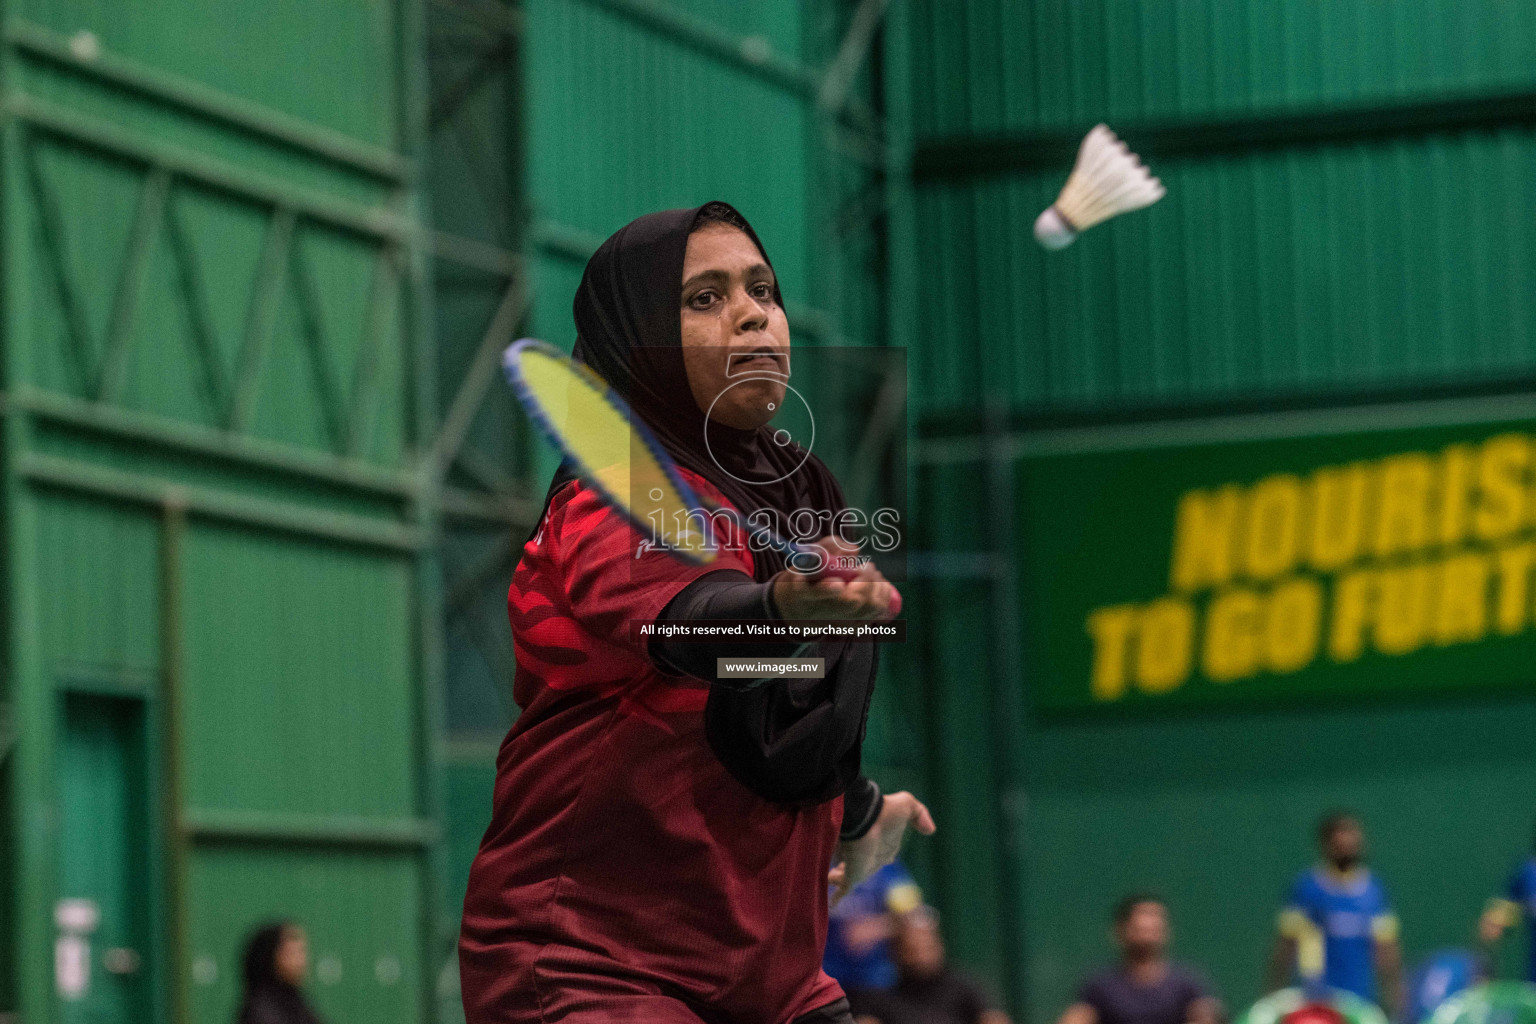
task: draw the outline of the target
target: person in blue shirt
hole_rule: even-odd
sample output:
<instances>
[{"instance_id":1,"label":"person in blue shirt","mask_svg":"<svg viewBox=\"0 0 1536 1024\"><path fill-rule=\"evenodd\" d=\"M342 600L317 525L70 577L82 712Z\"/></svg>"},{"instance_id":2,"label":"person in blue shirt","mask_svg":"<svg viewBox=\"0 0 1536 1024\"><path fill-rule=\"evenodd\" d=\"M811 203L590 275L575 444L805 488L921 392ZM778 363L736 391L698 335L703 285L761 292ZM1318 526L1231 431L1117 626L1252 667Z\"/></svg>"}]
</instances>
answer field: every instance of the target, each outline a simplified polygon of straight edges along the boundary
<instances>
[{"instance_id":1,"label":"person in blue shirt","mask_svg":"<svg viewBox=\"0 0 1536 1024\"><path fill-rule=\"evenodd\" d=\"M897 969L890 956L890 939L894 932L895 917L915 910L923 904L922 893L904 867L897 861L880 869L853 889L830 910L823 969L847 991L889 989L897 983Z\"/></svg>"},{"instance_id":2,"label":"person in blue shirt","mask_svg":"<svg viewBox=\"0 0 1536 1024\"><path fill-rule=\"evenodd\" d=\"M1279 932L1271 962L1270 989L1279 989L1295 978L1305 987L1341 989L1380 1004L1394 1017L1403 1005L1403 983L1398 921L1382 885L1364 864L1365 842L1364 829L1355 814L1331 811L1317 826L1322 863L1296 877L1279 918Z\"/></svg>"},{"instance_id":3,"label":"person in blue shirt","mask_svg":"<svg viewBox=\"0 0 1536 1024\"><path fill-rule=\"evenodd\" d=\"M1527 924L1529 940L1526 976L1528 981L1536 982L1536 856L1531 856L1513 872L1502 897L1497 897L1490 901L1481 918L1479 930L1482 941L1490 947L1496 946L1506 931L1524 920Z\"/></svg>"},{"instance_id":4,"label":"person in blue shirt","mask_svg":"<svg viewBox=\"0 0 1536 1024\"><path fill-rule=\"evenodd\" d=\"M1486 969L1477 954L1470 950L1457 948L1445 948L1434 952L1410 974L1407 986L1408 1003L1407 1010L1402 1019L1409 1024L1424 1021L1447 999L1486 979Z\"/></svg>"}]
</instances>

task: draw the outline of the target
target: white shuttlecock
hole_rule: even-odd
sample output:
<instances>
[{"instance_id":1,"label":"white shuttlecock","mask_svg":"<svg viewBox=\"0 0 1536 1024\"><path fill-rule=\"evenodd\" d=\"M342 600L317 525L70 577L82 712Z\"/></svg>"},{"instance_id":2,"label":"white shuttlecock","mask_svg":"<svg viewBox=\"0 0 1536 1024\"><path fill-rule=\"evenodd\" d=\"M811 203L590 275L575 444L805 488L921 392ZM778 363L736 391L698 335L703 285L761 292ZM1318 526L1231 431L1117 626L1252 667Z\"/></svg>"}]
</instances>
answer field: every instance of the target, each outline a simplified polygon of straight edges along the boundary
<instances>
[{"instance_id":1,"label":"white shuttlecock","mask_svg":"<svg viewBox=\"0 0 1536 1024\"><path fill-rule=\"evenodd\" d=\"M1083 140L1073 169L1057 200L1037 217L1034 227L1035 238L1047 249L1056 250L1071 244L1081 232L1114 216L1151 205L1166 193L1164 186L1108 127L1102 123L1095 126Z\"/></svg>"}]
</instances>

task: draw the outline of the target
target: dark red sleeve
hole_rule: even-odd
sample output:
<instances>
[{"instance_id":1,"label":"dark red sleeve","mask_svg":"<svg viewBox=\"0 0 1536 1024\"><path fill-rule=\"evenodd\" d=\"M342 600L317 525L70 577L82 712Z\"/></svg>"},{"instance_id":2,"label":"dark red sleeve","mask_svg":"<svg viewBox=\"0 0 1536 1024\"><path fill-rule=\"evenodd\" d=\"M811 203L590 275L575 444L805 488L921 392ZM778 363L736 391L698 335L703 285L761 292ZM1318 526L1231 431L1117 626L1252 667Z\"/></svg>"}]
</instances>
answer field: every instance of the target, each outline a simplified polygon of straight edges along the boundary
<instances>
[{"instance_id":1,"label":"dark red sleeve","mask_svg":"<svg viewBox=\"0 0 1536 1024\"><path fill-rule=\"evenodd\" d=\"M634 624L655 621L669 602L690 583L704 575L724 569L751 574L751 566L740 554L724 551L709 565L692 565L646 544L646 537L590 490L579 485L564 510L555 542L554 561L569 600L573 617L594 637L645 657L649 639L639 636Z\"/></svg>"}]
</instances>

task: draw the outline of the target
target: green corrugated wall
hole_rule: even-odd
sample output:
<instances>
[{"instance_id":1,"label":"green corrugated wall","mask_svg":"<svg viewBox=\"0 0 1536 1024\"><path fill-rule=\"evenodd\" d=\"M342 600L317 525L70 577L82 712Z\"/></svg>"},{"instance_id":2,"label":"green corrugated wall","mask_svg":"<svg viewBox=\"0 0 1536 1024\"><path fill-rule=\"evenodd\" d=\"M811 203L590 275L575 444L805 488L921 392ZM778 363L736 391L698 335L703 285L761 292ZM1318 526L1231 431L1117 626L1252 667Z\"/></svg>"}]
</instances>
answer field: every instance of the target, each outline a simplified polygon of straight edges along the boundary
<instances>
[{"instance_id":1,"label":"green corrugated wall","mask_svg":"<svg viewBox=\"0 0 1536 1024\"><path fill-rule=\"evenodd\" d=\"M914 76L912 116L916 132L924 136L1123 121L1201 116L1293 105L1302 107L1532 86L1535 77L1528 58L1536 39L1536 12L1517 4L1431 0L1389 4L1303 0L1270 4L1233 4L1210 0L998 0L959 6L930 1L911 4L914 68L944 73Z\"/></svg>"},{"instance_id":2,"label":"green corrugated wall","mask_svg":"<svg viewBox=\"0 0 1536 1024\"><path fill-rule=\"evenodd\" d=\"M409 3L105 3L24 0L5 5L0 80L7 116L0 143L3 166L7 701L19 739L6 761L6 955L0 1005L28 1021L228 1020L238 997L240 943L259 920L291 915L310 930L315 1004L328 1019L423 1020L438 951L432 821L438 813L428 737L437 713L430 635L432 495L416 479L417 453L434 428L417 346L426 298L416 233L413 159L419 155L417 7ZM128 727L128 821L81 818L71 757L108 755L62 742L77 708L89 705L144 725ZM54 900L85 896L104 907L92 955L93 993L134 989L123 1004L60 1001L53 982ZM120 906L144 925L139 976L121 983L104 968L103 947L127 926L109 918ZM96 864L119 840L135 852L126 863ZM107 879L121 892L83 891Z\"/></svg>"},{"instance_id":3,"label":"green corrugated wall","mask_svg":"<svg viewBox=\"0 0 1536 1024\"><path fill-rule=\"evenodd\" d=\"M912 113L919 145L957 136L1007 138L1026 156L1105 120L1135 146L1156 144L1170 126L1206 133L1211 155L1192 149L1151 165L1168 186L1168 198L1144 214L1107 225L1088 243L1051 255L1034 243L1029 227L1066 179L1063 162L961 180L940 174L921 180L917 201L919 249L935 256L923 303L923 344L913 362L931 371L932 388L916 397L931 411L952 410L985 383L1025 410L1125 408L1224 400L1261 394L1332 393L1532 372L1532 240L1519 204L1536 164L1536 138L1528 119L1438 130L1432 105L1412 129L1373 135L1373 110L1454 97L1522 96L1536 88L1529 58L1536 43L1536 13L1527 6L1497 3L996 2L961 5L912 3ZM1359 111L1363 129L1325 144L1285 145L1285 138L1230 144L1222 130L1279 110L1306 116Z\"/></svg>"},{"instance_id":4,"label":"green corrugated wall","mask_svg":"<svg viewBox=\"0 0 1536 1024\"><path fill-rule=\"evenodd\" d=\"M535 221L548 234L570 230L597 241L642 213L721 198L739 205L769 246L786 295L804 301L808 298L808 122L801 95L635 23L603 5L573 0L537 0L529 4L529 196ZM728 4L672 5L737 36L757 36L784 59L799 60L801 31L799 4L749 4L747 18L727 13ZM572 339L570 304L585 259L555 257L546 248L540 256L535 327L565 345Z\"/></svg>"},{"instance_id":5,"label":"green corrugated wall","mask_svg":"<svg viewBox=\"0 0 1536 1024\"><path fill-rule=\"evenodd\" d=\"M912 124L911 257L904 268L917 325L910 342L919 433L981 435L988 410L1004 428L1360 400L1420 390L1525 389L1536 369L1531 182L1536 171L1536 8L1495 2L1223 3L1119 0L949 3L897 3L887 51L894 119ZM975 461L917 467L918 515L938 578L909 603L921 625L917 667L900 700L930 716L914 743L926 751L922 773L941 819L931 869L954 950L1016 998L1019 1016L1036 1024L1056 1018L1084 973L1108 959L1107 910L1127 889L1153 887L1170 898L1179 953L1208 968L1234 1011L1258 995L1278 902L1288 880L1312 859L1311 826L1327 806L1354 806L1366 817L1377 864L1401 911L1410 960L1440 945L1469 945L1477 911L1528 847L1536 764L1529 742L1536 706L1529 696L1338 704L1293 709L1051 719L1028 714L1028 676L1017 661L997 668L1019 637L985 602L1011 590L986 568L990 558L1017 568L1008 537L977 525L978 501L998 517L998 493L979 444ZM1030 226L1065 180L1076 139L1100 119L1117 129L1169 186L1159 205L1095 229L1061 254L1039 249Z\"/></svg>"}]
</instances>

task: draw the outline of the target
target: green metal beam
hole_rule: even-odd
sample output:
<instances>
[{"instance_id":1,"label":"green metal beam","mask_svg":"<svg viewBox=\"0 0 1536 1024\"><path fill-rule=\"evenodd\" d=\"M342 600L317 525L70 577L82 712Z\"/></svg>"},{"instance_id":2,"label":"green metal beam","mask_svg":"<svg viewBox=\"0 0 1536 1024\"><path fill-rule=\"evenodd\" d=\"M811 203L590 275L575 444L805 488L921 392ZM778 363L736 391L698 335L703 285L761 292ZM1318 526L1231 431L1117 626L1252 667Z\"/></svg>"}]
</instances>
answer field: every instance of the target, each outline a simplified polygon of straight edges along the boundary
<instances>
[{"instance_id":1,"label":"green metal beam","mask_svg":"<svg viewBox=\"0 0 1536 1024\"><path fill-rule=\"evenodd\" d=\"M993 439L971 432L917 438L909 448L909 460L914 466L976 463L988 458L993 445L1011 459L1180 447L1220 441L1231 442L1331 436L1436 425L1491 423L1536 419L1536 392L1513 392L1505 394L1453 394L1416 400L1382 401L1366 396L1341 396L1336 404L1311 408L1262 411L1213 411L1204 415L1185 411L1173 419L1167 411L1148 410L1144 418L1108 423L1059 424L1032 429L1014 428Z\"/></svg>"},{"instance_id":2,"label":"green metal beam","mask_svg":"<svg viewBox=\"0 0 1536 1024\"><path fill-rule=\"evenodd\" d=\"M254 498L222 490L184 485L176 482L103 467L61 457L28 453L18 458L16 472L33 484L95 495L134 504L162 507L169 502L183 503L190 515L360 546L407 552L416 551L424 542L421 532L411 526L357 515L324 511L293 503Z\"/></svg>"},{"instance_id":3,"label":"green metal beam","mask_svg":"<svg viewBox=\"0 0 1536 1024\"><path fill-rule=\"evenodd\" d=\"M602 243L604 238L582 229L548 220L542 220L532 223L529 235L535 248L547 255L573 262L585 263Z\"/></svg>"},{"instance_id":4,"label":"green metal beam","mask_svg":"<svg viewBox=\"0 0 1536 1024\"><path fill-rule=\"evenodd\" d=\"M180 494L168 494L162 504L159 591L160 615L160 699L156 710L159 735L159 812L162 847L162 889L166 898L164 913L168 964L165 982L172 1024L188 1024L190 1003L187 952L190 947L189 863L191 854L181 819L185 802L185 763L182 738L183 665L186 645L184 606L184 552L187 529L187 505Z\"/></svg>"},{"instance_id":5,"label":"green metal beam","mask_svg":"<svg viewBox=\"0 0 1536 1024\"><path fill-rule=\"evenodd\" d=\"M1486 130L1509 126L1536 124L1536 90L1524 89L1508 92L1362 105L1259 111L1221 118L1121 123L1115 129L1147 161L1205 157L1244 152L1377 142L1408 136ZM911 176L923 183L1070 168L1087 125L993 134L944 136L918 141L911 162Z\"/></svg>"},{"instance_id":6,"label":"green metal beam","mask_svg":"<svg viewBox=\"0 0 1536 1024\"><path fill-rule=\"evenodd\" d=\"M78 664L53 660L50 665L50 675L57 689L73 693L130 698L147 701L155 699L160 688L160 673L158 669L115 665Z\"/></svg>"},{"instance_id":7,"label":"green metal beam","mask_svg":"<svg viewBox=\"0 0 1536 1024\"><path fill-rule=\"evenodd\" d=\"M445 741L443 748L444 760L452 764L478 767L494 763L504 739L504 732L496 731L477 736L457 733Z\"/></svg>"},{"instance_id":8,"label":"green metal beam","mask_svg":"<svg viewBox=\"0 0 1536 1024\"><path fill-rule=\"evenodd\" d=\"M510 277L524 272L527 264L525 258L515 252L475 239L439 231L432 231L429 235L429 242L433 256L470 268L493 274ZM590 252L580 258L585 261Z\"/></svg>"},{"instance_id":9,"label":"green metal beam","mask_svg":"<svg viewBox=\"0 0 1536 1024\"><path fill-rule=\"evenodd\" d=\"M46 1021L56 1005L50 951L56 936L51 914L57 891L58 842L54 779L57 714L40 646L41 564L37 502L19 471L18 460L33 444L32 424L26 417L8 417L0 437L0 481L4 490L4 578L7 582L4 619L4 678L16 732L8 771L12 840L11 914L16 1004L12 1008L27 1020ZM26 140L21 126L13 120L0 121L0 179L10 184L0 194L0 305L7 344L0 347L1 384L9 389L30 376L30 346L15 342L34 313L33 292L38 268L27 216L28 195L18 184L26 179ZM0 90L14 89L18 75L14 53L0 46ZM14 5L0 0L0 12Z\"/></svg>"},{"instance_id":10,"label":"green metal beam","mask_svg":"<svg viewBox=\"0 0 1536 1024\"><path fill-rule=\"evenodd\" d=\"M188 808L180 814L180 828L186 837L195 843L241 843L383 849L413 852L434 842L437 834L436 822L426 819L388 819L203 808Z\"/></svg>"},{"instance_id":11,"label":"green metal beam","mask_svg":"<svg viewBox=\"0 0 1536 1024\"><path fill-rule=\"evenodd\" d=\"M587 4L618 16L633 24L726 65L734 70L748 73L767 83L808 100L814 100L820 88L820 76L815 72L786 57L774 53L764 40L736 35L660 0L582 0Z\"/></svg>"},{"instance_id":12,"label":"green metal beam","mask_svg":"<svg viewBox=\"0 0 1536 1024\"><path fill-rule=\"evenodd\" d=\"M424 467L438 479L442 479L462 446L470 426L484 399L485 393L499 370L502 353L525 318L532 297L520 278L514 278L508 285L446 414L433 445L431 456Z\"/></svg>"},{"instance_id":13,"label":"green metal beam","mask_svg":"<svg viewBox=\"0 0 1536 1024\"><path fill-rule=\"evenodd\" d=\"M356 459L332 457L293 446L162 417L98 404L51 392L23 388L4 398L5 408L30 414L40 423L60 425L126 441L146 443L174 451L219 457L255 470L268 471L370 494L408 498L416 492L417 476L402 470L392 470Z\"/></svg>"},{"instance_id":14,"label":"green metal beam","mask_svg":"<svg viewBox=\"0 0 1536 1024\"><path fill-rule=\"evenodd\" d=\"M533 224L530 235L534 248L549 256L571 262L585 263L605 239L581 229L547 220L541 220ZM799 303L786 302L786 313L792 328L807 332L819 339L833 344L840 339L835 325L835 320L829 312Z\"/></svg>"},{"instance_id":15,"label":"green metal beam","mask_svg":"<svg viewBox=\"0 0 1536 1024\"><path fill-rule=\"evenodd\" d=\"M872 508L878 496L879 479L886 461L885 455L897 438L897 432L906 428L905 416L908 394L908 381L904 362L901 374L887 370L854 451L846 492L852 507Z\"/></svg>"},{"instance_id":16,"label":"green metal beam","mask_svg":"<svg viewBox=\"0 0 1536 1024\"><path fill-rule=\"evenodd\" d=\"M835 56L822 78L816 103L824 113L837 113L846 106L859 70L866 58L891 0L860 0Z\"/></svg>"},{"instance_id":17,"label":"green metal beam","mask_svg":"<svg viewBox=\"0 0 1536 1024\"><path fill-rule=\"evenodd\" d=\"M9 20L3 28L3 39L26 57L60 66L109 85L241 130L256 137L389 182L404 182L412 176L412 163L401 155L207 86L106 51L84 58L75 55L68 38L26 20Z\"/></svg>"},{"instance_id":18,"label":"green metal beam","mask_svg":"<svg viewBox=\"0 0 1536 1024\"><path fill-rule=\"evenodd\" d=\"M989 609L990 685L986 689L991 748L987 761L996 805L998 864L991 888L1001 909L996 943L1006 1003L1020 1014L1026 1004L1027 962L1025 954L1022 888L1026 846L1023 817L1026 789L1024 766L1019 750L1029 741L1017 667L1023 662L1021 639L1024 631L1016 574L1002 570L991 578ZM1004 525L1016 522L1016 460L1010 459L1001 440L1007 428L1005 400L995 394L986 399L990 447L984 468L988 515ZM1014 529L991 530L992 559L1000 567L1017 566Z\"/></svg>"},{"instance_id":19,"label":"green metal beam","mask_svg":"<svg viewBox=\"0 0 1536 1024\"><path fill-rule=\"evenodd\" d=\"M440 493L441 509L445 516L488 523L506 524L517 529L530 529L543 504L510 494L482 494L458 488L444 487Z\"/></svg>"},{"instance_id":20,"label":"green metal beam","mask_svg":"<svg viewBox=\"0 0 1536 1024\"><path fill-rule=\"evenodd\" d=\"M740 36L690 14L663 0L579 0L591 6L606 11L658 36L723 64L735 71L747 73L772 86L788 92L809 103L817 103L825 83L823 74L792 59L775 53L764 38L753 36ZM848 98L846 92L833 113L857 126L858 132L879 135L883 130L882 119L862 101ZM854 148L866 148L872 140L860 139Z\"/></svg>"},{"instance_id":21,"label":"green metal beam","mask_svg":"<svg viewBox=\"0 0 1536 1024\"><path fill-rule=\"evenodd\" d=\"M442 768L441 749L445 715L442 591L442 518L439 482L432 473L421 473L409 512L413 527L425 541L414 554L413 696L417 712L413 746L418 765L414 812L420 821L434 826L444 814L446 783ZM431 440L439 436L436 324L430 260L429 203L418 189L406 196L407 207L419 227L405 256L405 324L409 345L411 443L419 461L429 457ZM435 830L415 846L423 875L417 913L422 936L420 1016L425 1022L439 1019L435 980L444 963L437 952L452 958L459 924L444 914L441 894L450 870L440 832ZM430 85L424 58L430 48L424 0L399 0L398 49L408 56L398 83L401 133L407 153L425 163L429 144Z\"/></svg>"},{"instance_id":22,"label":"green metal beam","mask_svg":"<svg viewBox=\"0 0 1536 1024\"><path fill-rule=\"evenodd\" d=\"M166 205L165 228L170 255L175 265L184 300L189 329L202 378L199 384L206 397L207 407L216 417L224 415L229 403L230 385L226 378L223 358L216 334L207 287L204 282L203 260L194 248L191 236L181 215L180 206L172 194Z\"/></svg>"},{"instance_id":23,"label":"green metal beam","mask_svg":"<svg viewBox=\"0 0 1536 1024\"><path fill-rule=\"evenodd\" d=\"M150 170L143 182L111 312L96 388L97 401L112 403L119 400L124 383L130 353L134 320L156 240L162 226L171 184L171 174L163 168L157 167Z\"/></svg>"},{"instance_id":24,"label":"green metal beam","mask_svg":"<svg viewBox=\"0 0 1536 1024\"><path fill-rule=\"evenodd\" d=\"M375 261L363 321L363 335L359 339L344 427L342 451L346 457L356 458L360 455L372 429L379 391L376 376L380 351L387 341L399 342L404 339L398 330L392 334L384 329L391 311L398 303L401 275L399 253L392 247L386 246L381 248Z\"/></svg>"},{"instance_id":25,"label":"green metal beam","mask_svg":"<svg viewBox=\"0 0 1536 1024\"><path fill-rule=\"evenodd\" d=\"M451 617L460 614L468 607L483 587L512 568L520 557L522 548L522 537L506 530L494 540L467 569L461 571L444 598L443 604L447 615Z\"/></svg>"},{"instance_id":26,"label":"green metal beam","mask_svg":"<svg viewBox=\"0 0 1536 1024\"><path fill-rule=\"evenodd\" d=\"M90 330L80 297L76 292L74 279L69 270L61 207L44 174L38 150L24 133L17 131L18 145L22 151L18 156L38 219L38 241L63 317L68 354L80 381L88 387L96 378L97 368L90 339Z\"/></svg>"},{"instance_id":27,"label":"green metal beam","mask_svg":"<svg viewBox=\"0 0 1536 1024\"><path fill-rule=\"evenodd\" d=\"M250 307L248 311L227 413L226 425L233 432L244 433L254 412L255 400L259 392L260 375L287 268L297 221L296 215L291 208L278 206L270 219L259 258Z\"/></svg>"},{"instance_id":28,"label":"green metal beam","mask_svg":"<svg viewBox=\"0 0 1536 1024\"><path fill-rule=\"evenodd\" d=\"M309 361L312 392L317 404L330 448L338 454L347 454L344 449L345 417L338 385L327 347L321 307L320 289L313 277L307 253L298 243L288 246L289 279L298 316L298 333Z\"/></svg>"},{"instance_id":29,"label":"green metal beam","mask_svg":"<svg viewBox=\"0 0 1536 1024\"><path fill-rule=\"evenodd\" d=\"M497 459L483 453L471 446L466 445L461 447L454 460L454 466L462 471L483 489L500 494L512 496L526 496L529 490L526 482L521 484L508 477Z\"/></svg>"},{"instance_id":30,"label":"green metal beam","mask_svg":"<svg viewBox=\"0 0 1536 1024\"><path fill-rule=\"evenodd\" d=\"M351 233L399 242L408 241L413 229L410 222L392 209L361 205L248 170L192 150L135 135L103 119L80 113L49 101L18 93L7 101L5 111L35 129L145 166L162 167L175 175L193 180L215 190L268 206L292 209L301 215Z\"/></svg>"},{"instance_id":31,"label":"green metal beam","mask_svg":"<svg viewBox=\"0 0 1536 1024\"><path fill-rule=\"evenodd\" d=\"M521 34L525 24L524 12L520 8L490 0L429 0L430 6L459 16L490 32L508 34Z\"/></svg>"},{"instance_id":32,"label":"green metal beam","mask_svg":"<svg viewBox=\"0 0 1536 1024\"><path fill-rule=\"evenodd\" d=\"M428 115L428 130L437 128L458 113L466 102L476 94L499 73L508 67L516 51L518 36L511 34L501 34L476 59L472 67L444 89L434 101Z\"/></svg>"}]
</instances>

